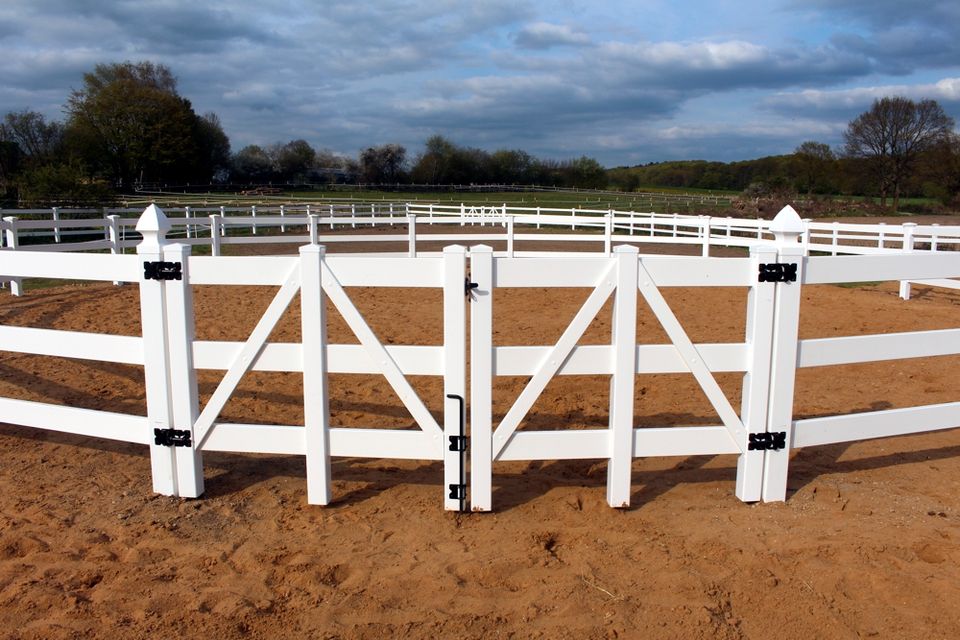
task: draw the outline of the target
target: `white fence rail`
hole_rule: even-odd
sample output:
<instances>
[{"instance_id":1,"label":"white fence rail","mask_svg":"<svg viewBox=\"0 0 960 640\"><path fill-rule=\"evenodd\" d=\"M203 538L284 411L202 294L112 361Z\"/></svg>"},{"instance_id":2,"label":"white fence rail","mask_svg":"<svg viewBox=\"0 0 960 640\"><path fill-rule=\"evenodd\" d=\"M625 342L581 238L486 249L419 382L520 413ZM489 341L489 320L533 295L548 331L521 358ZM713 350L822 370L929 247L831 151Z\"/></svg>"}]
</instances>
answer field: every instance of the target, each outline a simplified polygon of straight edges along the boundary
<instances>
[{"instance_id":1,"label":"white fence rail","mask_svg":"<svg viewBox=\"0 0 960 640\"><path fill-rule=\"evenodd\" d=\"M171 211L169 237L194 246L209 246L212 256L221 256L224 245L265 244L324 244L379 243L404 247L407 257L419 255L418 242L449 243L504 242L507 257L537 255L517 245L541 242L556 242L587 245L590 250L610 256L614 241L638 245L662 244L696 246L706 258L714 247L735 247L748 250L772 241L771 221L762 220L574 208L512 207L505 205L449 205L414 203L333 203L321 205L293 205L238 207L186 207ZM0 219L0 245L14 251L107 251L118 254L137 246L141 240L129 209L53 210L24 210ZM901 225L804 222L801 236L806 255L883 255L902 252L960 251L960 226L920 225L908 222ZM406 227L405 231L389 234L362 233L363 228L379 225ZM918 284L957 289L960 281L940 278L924 280ZM906 300L911 296L911 282L902 281L899 294ZM19 296L23 283L13 278L10 289ZM454 229L469 226L482 228L464 234ZM442 225L450 232L437 233L433 225ZM571 233L557 233L568 226ZM100 215L78 219L66 217Z\"/></svg>"},{"instance_id":2,"label":"white fence rail","mask_svg":"<svg viewBox=\"0 0 960 640\"><path fill-rule=\"evenodd\" d=\"M796 420L793 415L794 383L797 368L960 354L960 329L802 340L797 331L802 287L809 284L884 280L931 281L960 277L960 252L902 251L860 256L806 256L809 228L788 207L766 229L776 240L753 243L749 258L642 256L630 242L589 255L531 256L492 251L489 246L449 246L441 253L410 256L335 256L314 243L301 247L299 256L267 257L191 256L189 244L167 242L171 224L162 211L151 205L138 221L138 255L0 251L0 272L9 278L53 278L139 282L142 337L115 336L0 325L0 350L144 366L147 403L146 416L74 408L0 397L5 422L149 445L155 492L193 497L203 494L203 451L284 453L306 457L308 503L325 504L331 500L331 456L406 458L443 461L444 508L464 509L467 493L462 455L466 407L469 414L469 505L474 511L492 510L493 472L497 460L607 459L607 503L618 508L630 504L632 458L671 455L737 454L736 495L747 502L785 500L790 452L792 448L960 427L960 402L874 412ZM505 287L588 287L593 290L555 344L536 346L494 345L492 321L498 289ZM432 346L382 345L350 298L350 287L429 287L443 291L443 325ZM278 292L248 338L241 342L198 341L194 338L192 285L238 285L274 285ZM608 427L600 429L529 431L522 423L549 381L558 375L610 376ZM725 344L694 344L660 290L678 286L749 288L744 341ZM380 374L393 389L416 424L416 429L347 428L330 423L327 384L329 373ZM233 424L222 421L219 413L249 371L283 371L303 374L304 425ZM635 425L634 382L639 373L691 373L718 415L719 424L708 426ZM493 381L498 376L522 376L530 379L498 425L493 423ZM579 338L608 299L614 300L614 319L609 343L579 346ZM269 343L270 333L299 292L302 342ZM653 312L671 343L637 344L635 324L641 298ZM443 377L443 409L436 416L408 382L410 374ZM325 298L337 309L360 344L331 344L326 335ZM732 407L714 377L719 372L743 373L741 407ZM207 404L199 406L196 372L205 369L225 372ZM466 224L484 214L450 215ZM470 389L466 386L467 346L470 350ZM599 217L593 223L611 225L616 216ZM503 225L502 212L486 221Z\"/></svg>"}]
</instances>

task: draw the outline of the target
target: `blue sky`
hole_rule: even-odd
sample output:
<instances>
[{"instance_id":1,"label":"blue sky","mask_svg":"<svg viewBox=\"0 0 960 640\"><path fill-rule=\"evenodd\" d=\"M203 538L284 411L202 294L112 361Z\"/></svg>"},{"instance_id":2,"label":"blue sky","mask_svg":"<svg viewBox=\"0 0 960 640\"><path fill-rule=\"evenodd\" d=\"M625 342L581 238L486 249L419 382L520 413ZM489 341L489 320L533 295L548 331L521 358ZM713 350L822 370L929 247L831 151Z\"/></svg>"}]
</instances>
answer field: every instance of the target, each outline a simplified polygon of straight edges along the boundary
<instances>
[{"instance_id":1,"label":"blue sky","mask_svg":"<svg viewBox=\"0 0 960 640\"><path fill-rule=\"evenodd\" d=\"M300 0L130 0L4 0L0 5L0 114L27 108L59 120L68 94L97 63L148 60L168 65L179 80L179 89L199 113L217 112L236 151L247 144L266 144L304 138L317 148L353 155L366 146L400 142L415 156L426 138L439 133L466 147L523 149L539 157L561 159L587 154L609 167L675 159L737 160L790 152L805 139L839 145L845 124L884 94L936 99L960 121L960 1L932 0L918 5L897 0L659 1L489 0L485 1L429 0L328 2Z\"/></svg>"}]
</instances>

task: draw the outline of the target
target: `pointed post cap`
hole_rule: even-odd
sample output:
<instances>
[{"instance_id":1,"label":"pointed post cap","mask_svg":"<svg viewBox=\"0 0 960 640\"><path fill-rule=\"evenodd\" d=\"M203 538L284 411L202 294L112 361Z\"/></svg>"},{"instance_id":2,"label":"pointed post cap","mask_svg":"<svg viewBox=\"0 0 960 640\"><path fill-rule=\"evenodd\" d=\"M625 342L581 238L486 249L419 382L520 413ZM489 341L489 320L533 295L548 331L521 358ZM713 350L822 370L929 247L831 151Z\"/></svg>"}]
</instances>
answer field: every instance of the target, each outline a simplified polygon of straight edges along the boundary
<instances>
[{"instance_id":1,"label":"pointed post cap","mask_svg":"<svg viewBox=\"0 0 960 640\"><path fill-rule=\"evenodd\" d=\"M154 204L150 204L144 211L140 217L135 228L143 237L142 245L159 246L164 242L167 233L170 229L171 225L163 210Z\"/></svg>"},{"instance_id":2,"label":"pointed post cap","mask_svg":"<svg viewBox=\"0 0 960 640\"><path fill-rule=\"evenodd\" d=\"M799 238L805 231L805 224L791 205L787 205L776 216L771 223L769 229L774 234L777 244L782 245L788 245L797 243Z\"/></svg>"}]
</instances>

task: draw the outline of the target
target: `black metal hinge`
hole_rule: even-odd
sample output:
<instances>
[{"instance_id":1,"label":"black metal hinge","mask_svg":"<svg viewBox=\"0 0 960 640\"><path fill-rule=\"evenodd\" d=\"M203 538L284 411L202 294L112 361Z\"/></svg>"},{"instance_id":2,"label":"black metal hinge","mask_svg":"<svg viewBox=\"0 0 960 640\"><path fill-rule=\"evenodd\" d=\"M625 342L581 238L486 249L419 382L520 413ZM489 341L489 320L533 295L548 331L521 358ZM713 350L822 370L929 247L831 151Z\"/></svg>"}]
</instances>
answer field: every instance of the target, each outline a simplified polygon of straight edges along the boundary
<instances>
[{"instance_id":1,"label":"black metal hinge","mask_svg":"<svg viewBox=\"0 0 960 640\"><path fill-rule=\"evenodd\" d=\"M786 432L766 432L764 433L749 433L749 439L748 450L781 450L786 448Z\"/></svg>"},{"instance_id":2,"label":"black metal hinge","mask_svg":"<svg viewBox=\"0 0 960 640\"><path fill-rule=\"evenodd\" d=\"M797 271L798 265L795 263L765 263L759 265L758 282L795 282L797 279Z\"/></svg>"},{"instance_id":3,"label":"black metal hinge","mask_svg":"<svg viewBox=\"0 0 960 640\"><path fill-rule=\"evenodd\" d=\"M479 288L479 283L471 282L469 278L464 278L464 289L465 295L469 298L472 291L475 289Z\"/></svg>"},{"instance_id":4,"label":"black metal hinge","mask_svg":"<svg viewBox=\"0 0 960 640\"><path fill-rule=\"evenodd\" d=\"M149 280L182 280L182 264L179 262L154 261L152 262L146 261L143 263L144 269L144 279Z\"/></svg>"},{"instance_id":5,"label":"black metal hinge","mask_svg":"<svg viewBox=\"0 0 960 640\"><path fill-rule=\"evenodd\" d=\"M449 451L464 452L467 450L467 436L448 436L449 440Z\"/></svg>"},{"instance_id":6,"label":"black metal hinge","mask_svg":"<svg viewBox=\"0 0 960 640\"><path fill-rule=\"evenodd\" d=\"M462 501L466 499L466 484L448 484L449 492L449 498Z\"/></svg>"},{"instance_id":7,"label":"black metal hinge","mask_svg":"<svg viewBox=\"0 0 960 640\"><path fill-rule=\"evenodd\" d=\"M155 428L154 431L156 445L172 447L192 447L191 434L189 430L178 430L170 428L165 429Z\"/></svg>"}]
</instances>

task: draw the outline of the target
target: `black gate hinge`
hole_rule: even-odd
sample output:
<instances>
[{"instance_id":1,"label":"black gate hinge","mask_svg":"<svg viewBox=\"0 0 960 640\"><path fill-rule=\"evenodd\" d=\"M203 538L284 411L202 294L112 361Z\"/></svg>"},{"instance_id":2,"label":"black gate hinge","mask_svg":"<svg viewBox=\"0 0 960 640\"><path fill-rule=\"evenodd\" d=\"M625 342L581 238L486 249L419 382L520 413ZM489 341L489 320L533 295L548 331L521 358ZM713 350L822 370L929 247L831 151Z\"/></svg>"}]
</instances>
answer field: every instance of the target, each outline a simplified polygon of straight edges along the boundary
<instances>
[{"instance_id":1,"label":"black gate hinge","mask_svg":"<svg viewBox=\"0 0 960 640\"><path fill-rule=\"evenodd\" d=\"M471 282L469 278L464 278L464 288L465 296L470 297L471 292L475 289L479 288L479 283Z\"/></svg>"},{"instance_id":2,"label":"black gate hinge","mask_svg":"<svg viewBox=\"0 0 960 640\"><path fill-rule=\"evenodd\" d=\"M187 430L178 430L171 428L163 429L155 428L154 431L156 445L172 447L192 447L191 433Z\"/></svg>"},{"instance_id":3,"label":"black gate hinge","mask_svg":"<svg viewBox=\"0 0 960 640\"><path fill-rule=\"evenodd\" d=\"M144 270L144 279L149 280L182 280L182 265L180 262L150 261L143 262Z\"/></svg>"},{"instance_id":4,"label":"black gate hinge","mask_svg":"<svg viewBox=\"0 0 960 640\"><path fill-rule=\"evenodd\" d=\"M465 452L467 449L467 436L448 436L449 440L449 451L461 452Z\"/></svg>"},{"instance_id":5,"label":"black gate hinge","mask_svg":"<svg viewBox=\"0 0 960 640\"><path fill-rule=\"evenodd\" d=\"M795 263L761 263L759 267L758 282L795 282L797 279L797 273L798 265Z\"/></svg>"},{"instance_id":6,"label":"black gate hinge","mask_svg":"<svg viewBox=\"0 0 960 640\"><path fill-rule=\"evenodd\" d=\"M748 450L781 450L786 448L786 431L782 432L749 433L749 439Z\"/></svg>"},{"instance_id":7,"label":"black gate hinge","mask_svg":"<svg viewBox=\"0 0 960 640\"><path fill-rule=\"evenodd\" d=\"M449 492L448 498L458 500L466 500L466 484L448 484Z\"/></svg>"}]
</instances>

